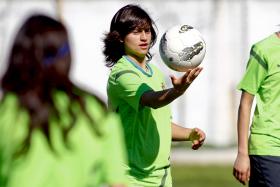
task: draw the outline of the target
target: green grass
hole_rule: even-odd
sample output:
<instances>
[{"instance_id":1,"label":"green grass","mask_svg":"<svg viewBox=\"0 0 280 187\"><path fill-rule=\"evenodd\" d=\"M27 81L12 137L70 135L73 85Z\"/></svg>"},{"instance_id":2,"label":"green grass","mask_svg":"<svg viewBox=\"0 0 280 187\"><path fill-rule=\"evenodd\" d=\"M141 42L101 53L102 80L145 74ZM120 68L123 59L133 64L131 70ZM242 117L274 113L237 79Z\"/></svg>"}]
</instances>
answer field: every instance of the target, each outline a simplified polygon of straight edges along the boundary
<instances>
[{"instance_id":1,"label":"green grass","mask_svg":"<svg viewBox=\"0 0 280 187\"><path fill-rule=\"evenodd\" d=\"M244 187L243 185L236 180L235 179L232 174L232 166L230 165L191 165L177 164L173 164L172 169L173 187Z\"/></svg>"}]
</instances>

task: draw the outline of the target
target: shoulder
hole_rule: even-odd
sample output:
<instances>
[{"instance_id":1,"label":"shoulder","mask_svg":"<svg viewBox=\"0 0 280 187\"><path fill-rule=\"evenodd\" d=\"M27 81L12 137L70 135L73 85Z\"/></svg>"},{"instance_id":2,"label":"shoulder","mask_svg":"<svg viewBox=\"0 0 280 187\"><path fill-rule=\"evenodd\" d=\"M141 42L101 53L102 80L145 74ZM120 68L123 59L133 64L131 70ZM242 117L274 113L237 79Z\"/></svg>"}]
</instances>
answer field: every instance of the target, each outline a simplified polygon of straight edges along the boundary
<instances>
[{"instance_id":1,"label":"shoulder","mask_svg":"<svg viewBox=\"0 0 280 187\"><path fill-rule=\"evenodd\" d=\"M119 59L116 64L112 67L111 72L116 72L128 69L131 69L131 66L130 65L124 57L123 57Z\"/></svg>"},{"instance_id":2,"label":"shoulder","mask_svg":"<svg viewBox=\"0 0 280 187\"><path fill-rule=\"evenodd\" d=\"M125 70L129 70L134 71L135 69L123 56L122 59L121 57L113 67L111 70L111 75L112 73L115 74L117 73Z\"/></svg>"},{"instance_id":3,"label":"shoulder","mask_svg":"<svg viewBox=\"0 0 280 187\"><path fill-rule=\"evenodd\" d=\"M257 60L260 63L267 69L268 63L270 63L270 59L271 55L274 55L276 50L275 49L276 46L279 46L279 42L275 33L274 33L252 45L250 53L250 56Z\"/></svg>"},{"instance_id":4,"label":"shoulder","mask_svg":"<svg viewBox=\"0 0 280 187\"><path fill-rule=\"evenodd\" d=\"M85 109L89 115L93 120L92 122L93 122L97 129L101 132L102 136L107 136L105 135L110 134L119 133L115 131L121 123L118 115L108 109L105 103L97 96L87 92L85 92L83 96L85 105Z\"/></svg>"},{"instance_id":5,"label":"shoulder","mask_svg":"<svg viewBox=\"0 0 280 187\"><path fill-rule=\"evenodd\" d=\"M0 111L2 118L4 114L11 113L11 114L15 112L15 110L19 110L20 106L20 104L18 98L15 94L11 93L6 93L2 98L0 101Z\"/></svg>"},{"instance_id":6,"label":"shoulder","mask_svg":"<svg viewBox=\"0 0 280 187\"><path fill-rule=\"evenodd\" d=\"M29 120L29 116L27 111L21 107L18 96L16 94L10 93L5 93L1 101L0 102L0 135L2 143L5 142L13 142L13 145L19 145L27 134L27 127ZM11 147L11 144L5 144L10 146L9 150L11 150L15 148L16 147Z\"/></svg>"},{"instance_id":7,"label":"shoulder","mask_svg":"<svg viewBox=\"0 0 280 187\"><path fill-rule=\"evenodd\" d=\"M15 94L11 93L6 93L3 97L0 102L0 126L2 126L15 120L19 118L17 118L18 111L20 110L20 104L18 98Z\"/></svg>"},{"instance_id":8,"label":"shoulder","mask_svg":"<svg viewBox=\"0 0 280 187\"><path fill-rule=\"evenodd\" d=\"M12 93L8 92L10 93L7 93L1 98L0 103L1 103L0 107L1 107L5 104L10 103L10 104L12 103L16 104L14 103L18 103L18 99L16 95Z\"/></svg>"},{"instance_id":9,"label":"shoulder","mask_svg":"<svg viewBox=\"0 0 280 187\"><path fill-rule=\"evenodd\" d=\"M273 41L276 39L276 38L274 33L266 37L261 40L260 40L252 45L252 49L251 50L259 53L263 53L272 46Z\"/></svg>"},{"instance_id":10,"label":"shoulder","mask_svg":"<svg viewBox=\"0 0 280 187\"><path fill-rule=\"evenodd\" d=\"M118 80L120 79L118 78L125 78L126 81L127 80L126 77L129 76L131 80L133 77L137 77L139 78L140 76L138 71L136 71L135 67L134 67L128 62L127 61L123 56L114 66L111 70L111 72L109 76L109 81L113 81L114 82Z\"/></svg>"},{"instance_id":11,"label":"shoulder","mask_svg":"<svg viewBox=\"0 0 280 187\"><path fill-rule=\"evenodd\" d=\"M82 104L84 104L86 110L89 111L89 114L93 115L96 117L102 117L106 116L107 112L107 108L105 102L97 95L85 90L81 89L77 87L75 88L77 93L76 93L82 100Z\"/></svg>"},{"instance_id":12,"label":"shoulder","mask_svg":"<svg viewBox=\"0 0 280 187\"><path fill-rule=\"evenodd\" d=\"M96 95L93 94L89 92L78 87L74 87L72 91L75 99L71 98L70 95L63 91L55 91L53 97L54 95L54 101L55 105L60 112L64 113L68 113L69 111L69 106L73 108L73 109L77 114L81 114L87 112L90 116L94 116L94 118L104 116L106 113L106 106L104 101Z\"/></svg>"}]
</instances>

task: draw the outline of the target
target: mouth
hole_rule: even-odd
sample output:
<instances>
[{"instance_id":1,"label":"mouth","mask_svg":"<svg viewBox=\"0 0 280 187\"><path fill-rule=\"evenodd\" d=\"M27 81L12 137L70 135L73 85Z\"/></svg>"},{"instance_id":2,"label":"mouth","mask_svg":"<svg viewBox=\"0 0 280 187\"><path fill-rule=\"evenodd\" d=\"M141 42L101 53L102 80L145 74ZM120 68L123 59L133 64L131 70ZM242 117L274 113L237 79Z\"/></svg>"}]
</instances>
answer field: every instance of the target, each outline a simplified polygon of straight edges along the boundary
<instances>
[{"instance_id":1,"label":"mouth","mask_svg":"<svg viewBox=\"0 0 280 187\"><path fill-rule=\"evenodd\" d=\"M148 48L148 44L146 43L142 43L144 44L140 44L139 47L142 49L147 49Z\"/></svg>"}]
</instances>

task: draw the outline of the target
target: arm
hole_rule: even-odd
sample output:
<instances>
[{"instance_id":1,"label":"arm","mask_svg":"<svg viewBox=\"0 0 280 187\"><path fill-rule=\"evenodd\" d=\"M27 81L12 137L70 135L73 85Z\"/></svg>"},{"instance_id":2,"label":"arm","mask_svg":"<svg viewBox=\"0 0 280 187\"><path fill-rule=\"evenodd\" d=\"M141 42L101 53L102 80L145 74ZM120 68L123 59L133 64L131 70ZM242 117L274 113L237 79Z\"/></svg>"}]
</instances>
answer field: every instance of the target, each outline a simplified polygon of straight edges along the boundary
<instances>
[{"instance_id":1,"label":"arm","mask_svg":"<svg viewBox=\"0 0 280 187\"><path fill-rule=\"evenodd\" d=\"M183 94L195 79L200 73L202 70L201 66L193 69L189 69L183 76L179 78L175 78L174 76L171 76L172 84L173 84L173 88L155 92L156 91L149 91L144 93L141 98L140 102L142 106L147 106L153 108L159 108L165 106Z\"/></svg>"},{"instance_id":2,"label":"arm","mask_svg":"<svg viewBox=\"0 0 280 187\"><path fill-rule=\"evenodd\" d=\"M244 91L243 90L241 97L238 113L237 132L238 130L238 153L235 161L233 170L233 174L238 181L245 185L248 180L249 180L250 174L250 162L248 152L248 134L249 130L250 118L251 110L254 97L254 95L252 95Z\"/></svg>"},{"instance_id":3,"label":"arm","mask_svg":"<svg viewBox=\"0 0 280 187\"><path fill-rule=\"evenodd\" d=\"M198 128L192 128L194 129L189 128L185 128L178 125L172 122L172 140L175 141L192 141L192 149L196 150L197 149L202 146L203 143L206 137L204 132Z\"/></svg>"}]
</instances>

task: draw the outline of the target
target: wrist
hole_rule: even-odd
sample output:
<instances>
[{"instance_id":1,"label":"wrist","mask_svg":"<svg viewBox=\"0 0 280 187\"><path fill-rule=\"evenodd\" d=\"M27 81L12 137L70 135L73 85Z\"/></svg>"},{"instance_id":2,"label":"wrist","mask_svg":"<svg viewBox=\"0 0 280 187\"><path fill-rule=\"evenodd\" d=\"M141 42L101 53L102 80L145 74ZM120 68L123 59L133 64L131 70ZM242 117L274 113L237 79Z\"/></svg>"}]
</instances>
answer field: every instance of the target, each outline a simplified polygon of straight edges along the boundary
<instances>
[{"instance_id":1,"label":"wrist","mask_svg":"<svg viewBox=\"0 0 280 187\"><path fill-rule=\"evenodd\" d=\"M246 151L242 150L238 150L238 154L244 156L248 156L249 155L247 149Z\"/></svg>"},{"instance_id":2,"label":"wrist","mask_svg":"<svg viewBox=\"0 0 280 187\"><path fill-rule=\"evenodd\" d=\"M173 87L174 92L177 94L181 95L186 91L187 87L181 88L177 88Z\"/></svg>"}]
</instances>

